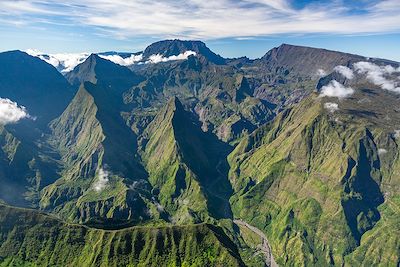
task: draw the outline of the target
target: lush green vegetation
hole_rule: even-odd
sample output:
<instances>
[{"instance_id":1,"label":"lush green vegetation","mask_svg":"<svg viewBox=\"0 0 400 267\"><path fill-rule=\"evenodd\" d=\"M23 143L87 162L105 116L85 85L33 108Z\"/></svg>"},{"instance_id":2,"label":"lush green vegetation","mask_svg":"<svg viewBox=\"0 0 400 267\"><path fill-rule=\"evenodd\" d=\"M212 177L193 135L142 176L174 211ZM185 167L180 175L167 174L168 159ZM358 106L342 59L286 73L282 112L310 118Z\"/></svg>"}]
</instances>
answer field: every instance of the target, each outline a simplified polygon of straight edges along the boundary
<instances>
[{"instance_id":1,"label":"lush green vegetation","mask_svg":"<svg viewBox=\"0 0 400 267\"><path fill-rule=\"evenodd\" d=\"M343 53L285 45L273 49L260 59L224 59L213 53L201 42L183 42L175 40L152 44L143 54L151 55L159 48L165 57L191 49L199 54L182 61L170 61L157 64L138 64L127 68L93 55L65 76L78 91L65 109L72 95L70 86L62 76L44 63L19 52L0 53L0 62L14 60L21 63L0 72L0 90L6 96L30 105L34 95L41 100L31 106L37 120L24 120L12 125L0 125L0 266L261 266L267 259L263 245L266 234L276 261L283 266L397 266L400 261L400 164L399 135L400 115L398 94L379 89L360 76L351 81L356 93L345 99L319 97L313 90L318 90L334 76L329 75L317 81L317 70L332 71L335 66L368 59ZM261 230L256 232L237 224L242 220ZM338 109L333 111L324 107L327 102L338 103ZM24 99L24 88L30 89L30 83L38 90L37 95L29 91ZM37 210L14 208L6 205L31 207ZM65 100L53 99L55 95L65 96ZM34 68L38 79L28 73ZM26 78L23 82L14 72Z\"/></svg>"},{"instance_id":2,"label":"lush green vegetation","mask_svg":"<svg viewBox=\"0 0 400 267\"><path fill-rule=\"evenodd\" d=\"M90 228L78 225L66 224L53 217L31 210L21 209L0 205L0 266L200 266L239 266L243 265L235 245L224 233L219 227L205 224L186 226L158 227L136 227L115 231L108 231Z\"/></svg>"},{"instance_id":3,"label":"lush green vegetation","mask_svg":"<svg viewBox=\"0 0 400 267\"><path fill-rule=\"evenodd\" d=\"M389 132L382 131L385 127L369 124L361 117L354 117L354 113L346 110L333 114L323 108L324 100L312 96L293 109L283 113L273 122L257 130L248 137L244 138L229 157L231 167L230 178L236 192L231 199L235 217L244 219L266 232L278 263L285 265L340 265L345 263L352 265L361 262L372 264L380 263L395 266L399 260L398 218L392 217L389 211L396 208L397 190L397 178L392 175L397 173L399 152L396 144L392 138L393 129ZM388 239L390 245L378 250L379 242L372 244L371 235L376 236L380 234L382 239ZM377 153L380 147L385 147L389 152L382 154ZM386 169L382 163L390 159L390 169ZM391 259L383 262L378 255ZM392 226L390 230L384 231L388 224ZM366 249L371 251L367 256ZM394 113L393 119L398 119ZM387 200L384 204L384 194Z\"/></svg>"}]
</instances>

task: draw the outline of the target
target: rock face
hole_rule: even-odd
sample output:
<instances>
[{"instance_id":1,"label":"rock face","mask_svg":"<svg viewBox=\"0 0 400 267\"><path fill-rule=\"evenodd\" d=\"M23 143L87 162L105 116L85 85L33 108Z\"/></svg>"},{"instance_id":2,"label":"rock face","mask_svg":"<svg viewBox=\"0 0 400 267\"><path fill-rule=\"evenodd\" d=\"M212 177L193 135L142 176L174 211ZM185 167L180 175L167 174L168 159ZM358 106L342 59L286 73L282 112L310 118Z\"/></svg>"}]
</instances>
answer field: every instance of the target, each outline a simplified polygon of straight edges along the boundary
<instances>
[{"instance_id":1,"label":"rock face","mask_svg":"<svg viewBox=\"0 0 400 267\"><path fill-rule=\"evenodd\" d=\"M16 101L38 119L21 120L13 124L0 124L0 232L0 265L12 266L36 263L59 266L76 260L92 265L156 265L259 266L274 259L278 265L322 266L395 265L399 262L400 155L399 151L400 115L398 89L381 84L355 69L356 62L386 70L382 77L398 86L398 63L321 49L284 45L273 49L260 59L224 59L212 52L202 42L169 40L150 45L143 53L143 60L127 68L93 54L64 77L48 64L21 52L0 53L0 97ZM334 82L337 88L351 90L344 98L321 93ZM2 204L33 208L55 215L59 220L37 211L12 208ZM146 62L153 55L171 60ZM196 52L187 57L175 57L188 51ZM340 70L353 73L349 79ZM319 70L326 72L321 78L316 74Z\"/></svg>"}]
</instances>

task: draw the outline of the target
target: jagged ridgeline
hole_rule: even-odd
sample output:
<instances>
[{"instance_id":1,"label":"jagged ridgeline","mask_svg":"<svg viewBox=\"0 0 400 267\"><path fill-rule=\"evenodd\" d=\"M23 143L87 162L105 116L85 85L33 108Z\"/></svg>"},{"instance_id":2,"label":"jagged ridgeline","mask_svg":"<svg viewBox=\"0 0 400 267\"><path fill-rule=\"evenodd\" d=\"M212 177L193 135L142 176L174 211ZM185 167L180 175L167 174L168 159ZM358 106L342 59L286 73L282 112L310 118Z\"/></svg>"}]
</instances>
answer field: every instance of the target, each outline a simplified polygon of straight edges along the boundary
<instances>
[{"instance_id":1,"label":"jagged ridgeline","mask_svg":"<svg viewBox=\"0 0 400 267\"><path fill-rule=\"evenodd\" d=\"M284 44L267 52L262 58L253 60L246 58L226 59L216 54L200 41L167 40L155 43L138 53L94 53L71 71L60 73L45 61L18 51L0 53L0 101L21 116L12 121L0 118L0 266L265 266L393 266L400 264L400 161L399 156L400 124L399 63L326 50Z\"/></svg>"}]
</instances>

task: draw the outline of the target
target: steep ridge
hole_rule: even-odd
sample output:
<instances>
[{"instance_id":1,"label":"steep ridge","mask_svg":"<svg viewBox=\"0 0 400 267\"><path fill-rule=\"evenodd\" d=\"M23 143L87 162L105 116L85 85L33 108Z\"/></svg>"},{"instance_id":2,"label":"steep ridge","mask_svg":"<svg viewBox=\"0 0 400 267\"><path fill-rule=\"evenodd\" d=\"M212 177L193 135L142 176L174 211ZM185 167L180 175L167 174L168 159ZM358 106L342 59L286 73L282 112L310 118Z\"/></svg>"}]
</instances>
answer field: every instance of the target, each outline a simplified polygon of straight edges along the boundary
<instances>
[{"instance_id":1,"label":"steep ridge","mask_svg":"<svg viewBox=\"0 0 400 267\"><path fill-rule=\"evenodd\" d=\"M146 79L123 94L125 103L132 106L135 114L139 110L147 110L164 105L170 97L177 96L187 105L198 114L199 119L203 125L203 130L216 133L222 141L231 141L241 136L246 132L250 132L273 117L273 105L253 97L253 92L246 77L236 68L226 65L217 65L207 60L203 60L196 56L183 61L168 62L164 64L154 64L139 72Z\"/></svg>"},{"instance_id":2,"label":"steep ridge","mask_svg":"<svg viewBox=\"0 0 400 267\"><path fill-rule=\"evenodd\" d=\"M382 255L386 255L388 264L399 260L396 252L399 239L395 237L399 231L398 220L389 212L398 205L399 188L395 185L399 182L395 175L398 171L399 157L397 142L393 137L393 125L383 118L388 115L385 107L371 105L369 101L356 101L365 98L387 100L394 105L397 96L375 88L364 91L359 88L354 96L340 102L340 110L332 113L323 107L328 100L313 95L303 101L296 107L280 114L273 122L262 127L241 141L229 157L231 167L230 177L235 193L231 199L234 216L242 219L264 230L271 244L273 253L278 264L288 265L336 265L347 264L346 259L362 254L367 257L362 262L373 262L379 257L383 263ZM376 250L376 243L364 239L378 232L391 242L385 250ZM377 117L373 119L364 116L369 110L373 109ZM399 114L391 112L391 121L399 121ZM358 102L357 113L349 108ZM393 226L387 233L383 233L383 229L387 229L387 224ZM364 253L369 249L374 252L370 256Z\"/></svg>"},{"instance_id":3,"label":"steep ridge","mask_svg":"<svg viewBox=\"0 0 400 267\"><path fill-rule=\"evenodd\" d=\"M72 88L61 74L53 67L38 58L30 56L24 52L17 51L4 52L0 54L0 97L10 99L25 107L32 117L36 118L35 124L30 126L45 128L50 121L60 115L72 98L74 93Z\"/></svg>"},{"instance_id":4,"label":"steep ridge","mask_svg":"<svg viewBox=\"0 0 400 267\"><path fill-rule=\"evenodd\" d=\"M145 131L142 140L144 162L149 175L149 180L156 191L161 204L172 217L171 220L178 223L208 221L210 216L216 218L226 218L231 216L228 200L231 188L224 174L224 162L220 160L228 153L229 148L210 134L202 132L199 126L184 109L178 98L172 98L168 103L158 114Z\"/></svg>"},{"instance_id":5,"label":"steep ridge","mask_svg":"<svg viewBox=\"0 0 400 267\"><path fill-rule=\"evenodd\" d=\"M63 168L60 179L43 190L41 202L41 208L48 210L54 210L66 218L73 221L86 222L95 218L100 221L110 219L130 221L149 218L146 202L151 202L150 189L146 181L146 172L140 164L135 151L137 150L136 137L125 124L119 112L120 105L119 100L110 90L87 82L81 86L74 99L62 115L52 123L53 134L48 140L62 156ZM136 183L140 183L139 189L131 186Z\"/></svg>"},{"instance_id":6,"label":"steep ridge","mask_svg":"<svg viewBox=\"0 0 400 267\"><path fill-rule=\"evenodd\" d=\"M127 67L121 66L108 60L102 58L95 54L92 54L82 63L78 65L70 72L65 75L65 76L70 83L75 86L79 86L81 83L88 82L99 85L112 91L118 94L122 94L123 91L128 89L139 82L141 78L129 69Z\"/></svg>"},{"instance_id":7,"label":"steep ridge","mask_svg":"<svg viewBox=\"0 0 400 267\"><path fill-rule=\"evenodd\" d=\"M187 226L158 227L135 227L117 231L106 231L78 225L72 225L64 223L54 217L31 210L21 209L0 205L0 266L38 265L43 266L104 266L227 266L244 266L235 245L224 233L219 227L207 224L203 224Z\"/></svg>"},{"instance_id":8,"label":"steep ridge","mask_svg":"<svg viewBox=\"0 0 400 267\"><path fill-rule=\"evenodd\" d=\"M25 206L37 206L39 191L56 179L58 169L57 156L42 140L42 136L49 131L47 124L53 119L60 115L73 97L73 89L61 74L53 67L39 59L20 51L0 52L0 97L9 99L26 108L29 117L12 124L0 125L0 141L2 145L2 151L0 157L1 163L0 180L2 184L0 191L0 198L11 204ZM5 109L3 116L12 116Z\"/></svg>"}]
</instances>

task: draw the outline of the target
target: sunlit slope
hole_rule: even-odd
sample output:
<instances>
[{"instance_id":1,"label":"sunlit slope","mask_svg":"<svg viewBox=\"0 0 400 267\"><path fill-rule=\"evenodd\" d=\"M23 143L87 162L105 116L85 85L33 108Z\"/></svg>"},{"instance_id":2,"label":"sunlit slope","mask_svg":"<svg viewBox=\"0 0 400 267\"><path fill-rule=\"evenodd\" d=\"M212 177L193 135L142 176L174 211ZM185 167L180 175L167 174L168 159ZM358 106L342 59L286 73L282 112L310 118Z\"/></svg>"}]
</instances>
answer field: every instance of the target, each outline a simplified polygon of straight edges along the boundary
<instances>
[{"instance_id":1,"label":"sunlit slope","mask_svg":"<svg viewBox=\"0 0 400 267\"><path fill-rule=\"evenodd\" d=\"M110 219L120 221L143 220L152 216L147 212L151 189L144 179L146 178L144 169L138 162L136 151L136 137L125 124L119 113L119 103L115 95L106 88L86 82L81 87L73 100L61 116L50 124L53 132L48 141L61 153L63 166L60 179L45 188L42 192L41 205L42 209L53 210L70 221L84 222ZM131 186L135 183L141 182L141 188L135 188ZM95 189L100 180L104 185L99 189ZM107 173L106 177L102 177L101 173Z\"/></svg>"},{"instance_id":2,"label":"sunlit slope","mask_svg":"<svg viewBox=\"0 0 400 267\"><path fill-rule=\"evenodd\" d=\"M398 261L399 237L398 233L399 218L394 215L398 206L399 188L399 159L398 140L394 136L393 122L399 121L399 115L395 112L390 113L391 122L383 120L387 113L387 106L373 105L367 101L356 102L360 99L378 97L382 100L396 101L396 96L377 89L372 97L360 89L352 98L339 102L340 110L332 113L323 107L328 100L314 95L303 101L299 105L280 114L273 122L262 127L241 141L229 157L231 167L230 178L236 193L231 199L235 217L242 218L265 230L269 237L275 257L280 264L311 265L341 265L345 258L357 263L371 263L379 260L383 264L395 265ZM373 120L364 114L372 108L377 116ZM384 250L378 248L384 245L386 239L388 243Z\"/></svg>"},{"instance_id":3,"label":"sunlit slope","mask_svg":"<svg viewBox=\"0 0 400 267\"><path fill-rule=\"evenodd\" d=\"M206 224L187 226L161 227L135 227L117 231L107 231L89 228L83 226L66 224L50 216L31 210L21 209L0 205L0 266L243 266L235 246L219 227Z\"/></svg>"}]
</instances>

